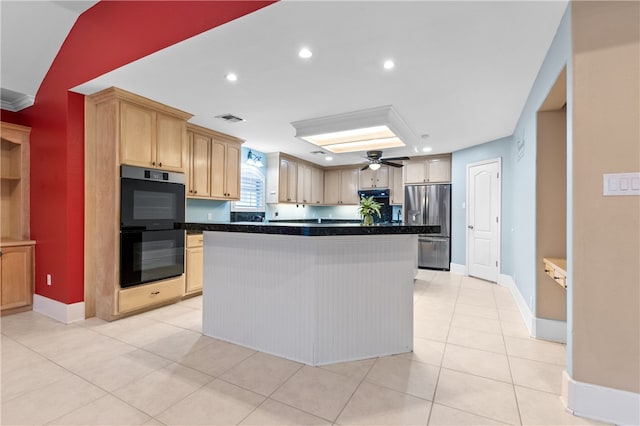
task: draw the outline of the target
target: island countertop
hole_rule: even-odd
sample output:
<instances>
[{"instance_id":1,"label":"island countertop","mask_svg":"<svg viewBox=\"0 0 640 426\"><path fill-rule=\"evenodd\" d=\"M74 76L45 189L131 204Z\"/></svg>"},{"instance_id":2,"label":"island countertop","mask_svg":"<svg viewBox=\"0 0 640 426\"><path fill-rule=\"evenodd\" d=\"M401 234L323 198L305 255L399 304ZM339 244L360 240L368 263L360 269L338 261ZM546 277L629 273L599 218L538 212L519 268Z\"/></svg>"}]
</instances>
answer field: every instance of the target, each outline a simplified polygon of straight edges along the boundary
<instances>
[{"instance_id":1,"label":"island countertop","mask_svg":"<svg viewBox=\"0 0 640 426\"><path fill-rule=\"evenodd\" d=\"M264 234L292 235L301 236L326 236L349 235L419 234L436 234L440 232L440 225L425 225L379 224L371 226L365 226L353 223L303 223L281 222L274 223L252 222L241 222L193 223L189 222L182 226L188 231L209 231Z\"/></svg>"}]
</instances>

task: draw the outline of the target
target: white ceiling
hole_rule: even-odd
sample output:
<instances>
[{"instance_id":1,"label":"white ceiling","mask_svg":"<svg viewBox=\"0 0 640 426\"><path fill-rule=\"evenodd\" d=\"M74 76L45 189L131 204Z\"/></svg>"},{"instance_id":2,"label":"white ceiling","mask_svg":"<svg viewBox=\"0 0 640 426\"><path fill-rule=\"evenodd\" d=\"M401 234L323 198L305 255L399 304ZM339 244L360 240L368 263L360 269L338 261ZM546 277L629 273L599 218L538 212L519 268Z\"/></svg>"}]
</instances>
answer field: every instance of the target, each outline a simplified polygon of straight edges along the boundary
<instances>
[{"instance_id":1,"label":"white ceiling","mask_svg":"<svg viewBox=\"0 0 640 426\"><path fill-rule=\"evenodd\" d=\"M295 138L290 122L392 104L416 136L408 148L385 149L385 156L413 155L424 146L433 146L433 153L450 152L512 134L520 113L567 5L566 1L445 2L425 1L282 1L151 55L75 88L80 93L89 94L110 86L116 86L195 114L191 122L246 139L246 146L265 152L283 151L320 164L327 164L322 156L311 154L317 147ZM13 86L5 86L5 5L3 0L2 87L27 93L40 83L42 76L34 75ZM32 56L25 53L22 58L14 56L10 65L13 79L27 67ZM333 155L333 164L361 163L363 153ZM227 124L214 117L229 112L247 120L241 123ZM307 45L314 53L309 60L299 59L296 51ZM383 70L382 62L391 57L397 65L392 71ZM231 84L223 78L227 72L236 72L239 80ZM42 22L46 14L33 5L33 12ZM48 2L36 2L42 8L59 7ZM58 18L66 23L70 18L58 10Z\"/></svg>"}]
</instances>

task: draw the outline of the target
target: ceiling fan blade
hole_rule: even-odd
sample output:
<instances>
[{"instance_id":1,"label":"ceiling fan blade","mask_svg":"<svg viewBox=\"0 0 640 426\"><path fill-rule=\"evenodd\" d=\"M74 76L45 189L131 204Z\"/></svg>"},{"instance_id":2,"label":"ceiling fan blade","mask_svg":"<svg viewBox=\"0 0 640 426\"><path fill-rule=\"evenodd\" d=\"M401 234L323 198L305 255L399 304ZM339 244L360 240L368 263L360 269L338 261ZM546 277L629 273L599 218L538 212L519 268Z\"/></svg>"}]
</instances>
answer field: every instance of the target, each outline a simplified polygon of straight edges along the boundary
<instances>
[{"instance_id":1,"label":"ceiling fan blade","mask_svg":"<svg viewBox=\"0 0 640 426\"><path fill-rule=\"evenodd\" d=\"M392 161L394 160L398 161L405 160L410 160L410 158L405 156L406 157L401 157L383 158L382 160L388 161L388 160Z\"/></svg>"},{"instance_id":2,"label":"ceiling fan blade","mask_svg":"<svg viewBox=\"0 0 640 426\"><path fill-rule=\"evenodd\" d=\"M369 164L366 165L359 170L363 171L369 168Z\"/></svg>"},{"instance_id":3,"label":"ceiling fan blade","mask_svg":"<svg viewBox=\"0 0 640 426\"><path fill-rule=\"evenodd\" d=\"M394 162L389 162L385 160L381 160L380 163L383 164L390 166L399 168L404 166L402 164L392 163Z\"/></svg>"}]
</instances>

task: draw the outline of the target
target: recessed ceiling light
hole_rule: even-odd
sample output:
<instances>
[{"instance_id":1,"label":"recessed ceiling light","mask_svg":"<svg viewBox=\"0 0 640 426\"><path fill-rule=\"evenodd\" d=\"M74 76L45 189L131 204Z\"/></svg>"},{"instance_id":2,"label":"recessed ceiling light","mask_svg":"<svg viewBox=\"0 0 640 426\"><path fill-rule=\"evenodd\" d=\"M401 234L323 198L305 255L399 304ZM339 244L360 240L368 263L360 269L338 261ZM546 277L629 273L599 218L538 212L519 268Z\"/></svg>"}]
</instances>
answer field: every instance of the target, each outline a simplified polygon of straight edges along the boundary
<instances>
[{"instance_id":1,"label":"recessed ceiling light","mask_svg":"<svg viewBox=\"0 0 640 426\"><path fill-rule=\"evenodd\" d=\"M388 70L394 68L395 64L394 61L390 60L386 60L383 65L384 68Z\"/></svg>"},{"instance_id":2,"label":"recessed ceiling light","mask_svg":"<svg viewBox=\"0 0 640 426\"><path fill-rule=\"evenodd\" d=\"M237 81L237 75L233 73L229 73L224 77L229 81Z\"/></svg>"},{"instance_id":3,"label":"recessed ceiling light","mask_svg":"<svg viewBox=\"0 0 640 426\"><path fill-rule=\"evenodd\" d=\"M306 59L311 57L312 56L312 52L307 48L305 47L300 50L298 54L300 58Z\"/></svg>"},{"instance_id":4,"label":"recessed ceiling light","mask_svg":"<svg viewBox=\"0 0 640 426\"><path fill-rule=\"evenodd\" d=\"M333 159L333 157L331 156L326 156L325 159L327 161L332 161Z\"/></svg>"},{"instance_id":5,"label":"recessed ceiling light","mask_svg":"<svg viewBox=\"0 0 640 426\"><path fill-rule=\"evenodd\" d=\"M431 152L432 150L432 148L430 147L425 147L421 150L424 152Z\"/></svg>"}]
</instances>

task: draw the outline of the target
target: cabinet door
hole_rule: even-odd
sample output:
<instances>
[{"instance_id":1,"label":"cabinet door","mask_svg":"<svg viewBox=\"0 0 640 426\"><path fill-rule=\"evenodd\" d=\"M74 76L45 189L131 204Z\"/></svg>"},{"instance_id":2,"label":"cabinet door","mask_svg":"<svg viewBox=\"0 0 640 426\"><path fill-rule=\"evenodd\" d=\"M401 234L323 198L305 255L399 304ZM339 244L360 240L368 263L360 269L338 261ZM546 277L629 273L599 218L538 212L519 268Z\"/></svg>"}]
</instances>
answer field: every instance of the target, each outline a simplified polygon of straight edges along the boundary
<instances>
[{"instance_id":1,"label":"cabinet door","mask_svg":"<svg viewBox=\"0 0 640 426\"><path fill-rule=\"evenodd\" d=\"M373 188L374 182L374 171L369 168L368 168L364 170L359 170L359 188L362 189L369 189Z\"/></svg>"},{"instance_id":2,"label":"cabinet door","mask_svg":"<svg viewBox=\"0 0 640 426\"><path fill-rule=\"evenodd\" d=\"M211 196L217 198L224 198L226 193L225 188L225 152L226 144L212 139L211 148Z\"/></svg>"},{"instance_id":3,"label":"cabinet door","mask_svg":"<svg viewBox=\"0 0 640 426\"><path fill-rule=\"evenodd\" d=\"M389 188L389 166L381 166L381 168L376 171L373 176L373 184L375 188Z\"/></svg>"},{"instance_id":4,"label":"cabinet door","mask_svg":"<svg viewBox=\"0 0 640 426\"><path fill-rule=\"evenodd\" d=\"M341 170L341 181L340 185L341 191L341 200L340 204L350 204L354 205L359 204L358 187L358 173L359 169L356 168L352 169L345 169Z\"/></svg>"},{"instance_id":5,"label":"cabinet door","mask_svg":"<svg viewBox=\"0 0 640 426\"><path fill-rule=\"evenodd\" d=\"M329 170L324 172L324 204L338 204L340 201L340 194L341 190L340 181L341 175L340 170Z\"/></svg>"},{"instance_id":6,"label":"cabinet door","mask_svg":"<svg viewBox=\"0 0 640 426\"><path fill-rule=\"evenodd\" d=\"M437 182L450 182L451 178L451 162L449 158L435 158L427 160L428 174L428 182L432 183Z\"/></svg>"},{"instance_id":7,"label":"cabinet door","mask_svg":"<svg viewBox=\"0 0 640 426\"><path fill-rule=\"evenodd\" d=\"M315 167L311 167L311 181L312 179L311 188L311 204L324 204L324 171Z\"/></svg>"},{"instance_id":8,"label":"cabinet door","mask_svg":"<svg viewBox=\"0 0 640 426\"><path fill-rule=\"evenodd\" d=\"M287 202L291 200L288 194L289 170L289 161L281 158L279 166L278 183L278 202Z\"/></svg>"},{"instance_id":9,"label":"cabinet door","mask_svg":"<svg viewBox=\"0 0 640 426\"><path fill-rule=\"evenodd\" d=\"M196 291L201 290L203 286L203 248L190 248L186 250L186 277L185 292L190 293Z\"/></svg>"},{"instance_id":10,"label":"cabinet door","mask_svg":"<svg viewBox=\"0 0 640 426\"><path fill-rule=\"evenodd\" d=\"M33 280L33 246L22 246L20 247L10 247L2 248L2 254L0 257L0 272L1 304L0 308L1 310L31 305Z\"/></svg>"},{"instance_id":11,"label":"cabinet door","mask_svg":"<svg viewBox=\"0 0 640 426\"><path fill-rule=\"evenodd\" d=\"M186 132L186 121L160 113L156 113L156 126L155 157L156 167L167 170L182 172L185 170L186 148L185 136Z\"/></svg>"},{"instance_id":12,"label":"cabinet door","mask_svg":"<svg viewBox=\"0 0 640 426\"><path fill-rule=\"evenodd\" d=\"M297 202L297 192L298 178L297 163L288 159L288 168L287 191L287 202Z\"/></svg>"},{"instance_id":13,"label":"cabinet door","mask_svg":"<svg viewBox=\"0 0 640 426\"><path fill-rule=\"evenodd\" d=\"M402 168L393 168L391 172L390 185L391 183L390 204L402 205L404 200L404 187L402 177Z\"/></svg>"},{"instance_id":14,"label":"cabinet door","mask_svg":"<svg viewBox=\"0 0 640 426\"><path fill-rule=\"evenodd\" d=\"M312 202L311 190L312 184L312 172L311 167L305 164L298 164L297 173L298 177L297 182L297 202L301 203L308 204Z\"/></svg>"},{"instance_id":15,"label":"cabinet door","mask_svg":"<svg viewBox=\"0 0 640 426\"><path fill-rule=\"evenodd\" d=\"M192 133L190 143L190 170L188 196L208 197L211 195L210 188L211 181L210 172L210 158L211 138L197 133Z\"/></svg>"},{"instance_id":16,"label":"cabinet door","mask_svg":"<svg viewBox=\"0 0 640 426\"><path fill-rule=\"evenodd\" d=\"M134 165L144 167L155 167L155 159L154 144L156 127L155 124L155 112L149 109L122 101L120 118L121 122L120 147L120 160L122 164Z\"/></svg>"},{"instance_id":17,"label":"cabinet door","mask_svg":"<svg viewBox=\"0 0 640 426\"><path fill-rule=\"evenodd\" d=\"M404 167L405 179L405 183L427 183L426 165L424 161L414 161L412 162L406 162Z\"/></svg>"},{"instance_id":18,"label":"cabinet door","mask_svg":"<svg viewBox=\"0 0 640 426\"><path fill-rule=\"evenodd\" d=\"M241 150L239 145L234 144L226 144L225 169L225 181L226 195L229 199L238 200L240 199L240 172Z\"/></svg>"}]
</instances>

